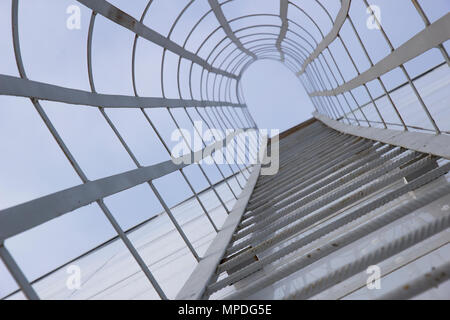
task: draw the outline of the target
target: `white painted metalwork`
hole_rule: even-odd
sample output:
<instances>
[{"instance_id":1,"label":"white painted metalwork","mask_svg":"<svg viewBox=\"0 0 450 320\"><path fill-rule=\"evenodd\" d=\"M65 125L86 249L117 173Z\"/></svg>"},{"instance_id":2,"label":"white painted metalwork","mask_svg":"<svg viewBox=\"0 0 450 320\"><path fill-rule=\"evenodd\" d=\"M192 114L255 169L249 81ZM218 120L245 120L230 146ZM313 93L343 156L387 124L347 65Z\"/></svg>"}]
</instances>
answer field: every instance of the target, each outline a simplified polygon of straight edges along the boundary
<instances>
[{"instance_id":1,"label":"white painted metalwork","mask_svg":"<svg viewBox=\"0 0 450 320\"><path fill-rule=\"evenodd\" d=\"M384 278L411 265L421 256L427 257L440 248L447 248L449 219L446 210L433 208L430 218L419 211L449 200L448 173L450 169L450 113L448 109L450 13L430 17L429 4L415 0L402 0L402 5L423 22L422 29L400 43L394 43L389 24L383 24L368 1L334 0L334 4L313 0L307 5L297 0L280 0L277 12L253 11L231 17L227 10L231 4L247 0L204 1L208 8L194 21L189 18L198 0L188 1L178 9L168 31L149 27L144 19L156 10L153 0L149 0L138 19L105 0L77 0L91 14L86 42L88 91L43 82L28 78L22 54L19 16L21 1L11 0L11 13L2 17L11 21L12 45L18 76L0 73L0 95L28 99L79 179L81 184L6 208L0 208L0 258L17 288L0 288L0 296L7 298L24 297L30 299L72 298L62 287L65 266L77 261L94 275L102 258L116 263L107 267L109 273L121 273L112 288L123 281L124 297L196 299L215 298L345 298L362 291L365 283L358 277L370 263L385 264ZM201 138L201 150L189 148L191 159L202 159L221 149L230 141L246 142L243 137L235 133L208 143L193 124L199 117L209 129L248 129L257 127L245 104L240 84L242 73L257 59L279 59L300 79L316 109L315 118L280 136L280 172L273 176L259 176L261 165L250 165L238 154L239 164L222 166L214 159L213 166L220 176L220 182L215 182L201 164L199 177L207 181L207 189L196 191L187 173L188 165L178 165L169 160L146 166L141 163L109 113L111 109L130 109L138 111L157 138L156 142L171 156L169 144L163 133L164 127L149 111L166 110L171 126L181 130L186 121ZM21 265L8 248L8 240L90 205L101 211L115 233L113 237L34 279L28 278ZM135 169L91 181L42 105L42 101L58 102L61 108L96 108ZM98 16L132 33L131 70L132 95L97 93L93 69L93 36ZM165 211L129 228L122 227L104 199L140 185L146 185ZM154 63L161 71L152 78L161 84L161 96L140 96L137 81L137 53L140 40L162 49ZM179 173L193 195L182 203L171 207L154 182L173 173ZM362 8L374 20L376 32L390 51L380 57L373 49L356 13ZM407 280L410 291L397 288L378 297L384 298L409 298L428 292L433 283L418 277ZM87 290L74 298L114 297L118 290L86 284ZM387 242L368 253L354 254L359 245L366 245L370 234L385 237ZM161 275L161 261L167 264L170 259L188 268L169 275ZM418 59L426 61L418 73L409 65ZM392 81L386 75L400 70L402 81ZM167 246L177 237L181 238L181 248ZM406 217L416 222L415 228L406 230ZM448 272L448 258L435 270ZM203 27L211 16L218 26ZM439 278L445 293L448 276ZM438 51L438 62L427 57ZM392 236L387 233L401 229L400 236ZM201 229L196 237L189 236L193 229ZM182 39L176 36L179 28L185 31ZM204 217L210 231L199 221ZM301 107L301 102L292 101L294 107ZM151 284L145 291L138 286ZM421 250L409 250L420 244ZM397 266L391 259L401 259Z\"/></svg>"}]
</instances>

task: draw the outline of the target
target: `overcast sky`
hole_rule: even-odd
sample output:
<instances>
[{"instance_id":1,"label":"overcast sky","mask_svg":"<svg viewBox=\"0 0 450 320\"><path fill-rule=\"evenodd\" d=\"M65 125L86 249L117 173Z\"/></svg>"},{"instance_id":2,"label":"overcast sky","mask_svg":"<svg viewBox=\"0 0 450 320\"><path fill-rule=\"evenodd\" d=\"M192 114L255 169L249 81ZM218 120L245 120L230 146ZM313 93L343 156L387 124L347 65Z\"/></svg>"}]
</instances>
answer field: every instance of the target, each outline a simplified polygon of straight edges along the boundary
<instances>
[{"instance_id":1,"label":"overcast sky","mask_svg":"<svg viewBox=\"0 0 450 320\"><path fill-rule=\"evenodd\" d=\"M0 95L0 210L82 183L79 179L28 99ZM19 0L19 28L22 56L29 79L67 87L90 91L86 59L86 46L91 11L73 0ZM6 244L31 280L115 234L96 205L90 205L25 234L9 239ZM42 105L58 131L89 179L93 180L133 169L134 165L96 108L42 101ZM260 60L250 66L244 74L241 83L247 105L260 128L285 130L311 117L313 107L309 98L295 75L278 61ZM99 93L134 95L131 80L131 56L134 34L102 17L97 15L93 38L93 70L96 89ZM107 110L108 114L143 165L149 165L170 159L141 113L135 110ZM161 207L148 187L139 186L106 200L111 210L123 227L129 227L162 211ZM380 6L384 23L395 48L423 28L423 22L414 10L409 0L379 0L370 2ZM161 47L139 39L137 48L136 63L137 90L141 96L162 96L160 77ZM0 73L19 77L12 47L11 26L11 0L0 0ZM187 4L188 0L155 0L143 23L166 35L178 12ZM354 2L351 11L375 62L385 56L389 49L379 33L364 28L368 16L359 0ZM279 14L279 1L266 0L238 0L223 6L227 19L256 11ZM191 194L178 172L155 182L165 199L172 206ZM197 0L173 33L172 40L179 42L186 37L189 28L183 27L183 23L193 24L208 8L207 0ZM175 126L165 109L147 111L167 142ZM412 61L406 66L413 76L442 60L440 53L436 50L422 58ZM421 1L432 23L450 9L450 1L446 0ZM177 62L176 57L169 53L164 87L166 98L179 98L171 62ZM218 22L211 14L185 47L192 52ZM148 0L115 0L110 2L138 19ZM65 10L71 5L78 5L81 9L81 30L69 30L66 26L68 15ZM362 69L369 66L354 38L348 38L347 45L354 54L356 62ZM11 288L11 280L6 280L6 271L0 262L0 296ZM190 168L196 190L206 187L207 183L196 168ZM339 0L321 1L329 6L331 15L335 17L339 7ZM220 176L215 168L206 168L212 182L220 181ZM404 79L394 72L385 76L394 85ZM321 12L318 20L328 31L332 23ZM300 1L313 14L318 12L312 0ZM356 71L351 68L343 68L345 81L357 75ZM335 47L343 65L349 65L341 48ZM179 123L188 123L182 111L175 111ZM291 9L289 18L302 21L303 17ZM182 98L188 99L187 84L182 82ZM213 46L212 41L199 53L203 55ZM242 26L240 21L231 25L235 31ZM270 18L271 23L280 24L279 18ZM276 28L266 28L265 31L278 32ZM356 97L363 99L363 94L355 93ZM344 25L343 32L348 32L348 25ZM396 21L410 21L406 25ZM219 39L225 34L220 30ZM254 24L264 21L255 19ZM178 191L172 192L175 184ZM133 204L131 208L122 204Z\"/></svg>"}]
</instances>

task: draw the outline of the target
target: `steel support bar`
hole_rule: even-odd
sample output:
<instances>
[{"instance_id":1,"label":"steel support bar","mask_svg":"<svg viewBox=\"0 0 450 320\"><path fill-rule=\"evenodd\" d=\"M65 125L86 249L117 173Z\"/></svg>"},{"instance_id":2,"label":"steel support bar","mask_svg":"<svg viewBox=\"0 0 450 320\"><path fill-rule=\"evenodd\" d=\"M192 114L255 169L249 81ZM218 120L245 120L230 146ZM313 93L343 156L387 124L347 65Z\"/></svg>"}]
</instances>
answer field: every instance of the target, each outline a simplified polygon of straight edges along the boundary
<instances>
[{"instance_id":1,"label":"steel support bar","mask_svg":"<svg viewBox=\"0 0 450 320\"><path fill-rule=\"evenodd\" d=\"M420 275L419 277L413 279L413 280L403 284L399 287L381 296L378 300L401 300L410 299L432 288L436 288L443 283L450 279L450 262L448 262L438 267L433 267L430 271Z\"/></svg>"},{"instance_id":2,"label":"steel support bar","mask_svg":"<svg viewBox=\"0 0 450 320\"><path fill-rule=\"evenodd\" d=\"M250 177L238 200L226 220L222 229L209 247L203 258L199 263L175 299L186 300L201 299L205 291L207 286L214 275L218 265L223 257L226 249L237 226L240 221L245 210L249 199L252 195L253 189L259 176L261 166L259 165L254 166Z\"/></svg>"},{"instance_id":3,"label":"steel support bar","mask_svg":"<svg viewBox=\"0 0 450 320\"><path fill-rule=\"evenodd\" d=\"M325 179L315 178L304 184L302 189L293 194L289 193L284 198L277 198L254 210L254 216L247 220L242 222L241 226L244 227L252 224L257 221L267 213L284 207L292 202L297 200L306 201L317 197L326 193L327 191L332 190L341 185L347 182L354 177L368 170L373 166L378 166L388 158L398 155L402 150L400 149L396 152L391 152L388 157L382 156L393 149L389 146L373 153L368 153L368 155L360 159L356 159L355 162L349 165L326 178Z\"/></svg>"},{"instance_id":4,"label":"steel support bar","mask_svg":"<svg viewBox=\"0 0 450 320\"><path fill-rule=\"evenodd\" d=\"M0 257L3 261L5 265L20 288L25 296L26 297L31 300L39 300L39 297L36 292L27 279L7 249L5 248L3 242L0 246Z\"/></svg>"},{"instance_id":5,"label":"steel support bar","mask_svg":"<svg viewBox=\"0 0 450 320\"><path fill-rule=\"evenodd\" d=\"M350 189L345 188L344 194L355 190L369 181L373 179L368 177L376 177L381 176L396 167L406 163L411 160L408 156L401 159L399 161L393 162L379 169L374 170L370 175L362 175L362 174L379 166L386 162L391 160L397 156L402 150L398 150L398 152L393 152L359 169L347 175L343 178L333 182L320 190L318 190L299 200L295 198L291 198L291 201L283 206L274 208L256 216L251 226L241 230L236 235L236 239L242 237L270 224L275 221L306 205L307 205L319 198L327 197L327 193L334 190L338 190L351 181Z\"/></svg>"},{"instance_id":6,"label":"steel support bar","mask_svg":"<svg viewBox=\"0 0 450 320\"><path fill-rule=\"evenodd\" d=\"M208 0L208 2L215 15L221 26L227 36L240 50L254 59L257 59L256 55L252 52L244 47L240 40L238 39L233 31L230 26L221 8L221 4L216 0Z\"/></svg>"},{"instance_id":7,"label":"steel support bar","mask_svg":"<svg viewBox=\"0 0 450 320\"><path fill-rule=\"evenodd\" d=\"M302 75L305 71L308 65L315 59L335 40L339 33L347 17L350 8L351 0L343 0L341 5L341 9L339 11L335 21L332 29L323 39L317 46L313 53L306 59L302 66L302 69L298 72L298 76Z\"/></svg>"},{"instance_id":8,"label":"steel support bar","mask_svg":"<svg viewBox=\"0 0 450 320\"><path fill-rule=\"evenodd\" d=\"M230 254L234 253L250 244L256 244L255 248L250 250L260 252L270 247L311 226L315 223L336 213L340 210L372 194L427 165L433 160L430 159L423 159L395 173L387 173L379 180L367 185L362 189L349 194L346 189L351 189L351 185L314 202L307 206L298 209L267 227L253 234L249 237L232 246L228 251ZM245 255L251 254L250 251L242 253L236 257L220 266L219 270L223 270L230 267ZM368 176L368 181L372 181L377 178L373 176ZM340 200L331 206L326 206L336 200ZM281 232L274 233L284 227L288 227ZM340 198L347 194L348 196Z\"/></svg>"},{"instance_id":9,"label":"steel support bar","mask_svg":"<svg viewBox=\"0 0 450 320\"><path fill-rule=\"evenodd\" d=\"M289 1L287 0L280 0L280 18L282 23L281 26L280 30L279 35L276 42L276 46L280 54L281 60L283 63L285 60L285 55L283 51L282 44L282 43L286 37L286 36L288 29L288 7Z\"/></svg>"},{"instance_id":10,"label":"steel support bar","mask_svg":"<svg viewBox=\"0 0 450 320\"><path fill-rule=\"evenodd\" d=\"M350 243L365 236L374 231L385 226L398 216L405 215L434 201L450 193L450 186L446 185L430 192L423 196L417 199L411 200L403 205L389 211L376 219L334 239L308 253L277 269L269 275L263 277L235 293L226 297L226 299L240 299L248 296L267 286L288 276L289 275L338 250ZM366 256L327 275L311 284L304 287L289 297L298 299L303 298L307 298L353 275L363 268L381 261L439 232L444 230L450 226L450 216L447 215L423 227L404 236ZM314 289L314 285L318 285L318 289Z\"/></svg>"},{"instance_id":11,"label":"steel support bar","mask_svg":"<svg viewBox=\"0 0 450 320\"><path fill-rule=\"evenodd\" d=\"M6 239L19 233L25 231L71 211L119 192L166 175L178 170L188 165L179 159L170 160L151 166L143 167L119 174L89 182L61 191L6 209L0 211L0 240ZM212 153L212 151L223 148L237 133L232 133L228 137L190 155L190 159L202 159Z\"/></svg>"},{"instance_id":12,"label":"steel support bar","mask_svg":"<svg viewBox=\"0 0 450 320\"><path fill-rule=\"evenodd\" d=\"M215 68L197 55L188 51L179 45L155 31L149 28L128 14L104 0L76 0L95 12L133 32L141 37L154 43L178 55L195 63L212 72L235 79L239 79L237 76L226 71Z\"/></svg>"},{"instance_id":13,"label":"steel support bar","mask_svg":"<svg viewBox=\"0 0 450 320\"><path fill-rule=\"evenodd\" d=\"M264 256L259 260L230 275L227 277L216 282L207 288L210 293L218 290L245 277L293 252L322 237L348 224L352 223L376 209L411 191L415 190L424 185L445 174L450 169L450 165L445 168L441 168L427 173L421 177L410 183L397 188L380 198L350 212L346 215L320 228L304 237L298 239L268 255ZM390 216L390 220L383 218L384 225L378 224L373 225L381 227L398 219L409 213L409 211L399 211L399 214ZM251 255L256 254L256 250L251 252ZM341 242L340 248L346 244Z\"/></svg>"},{"instance_id":14,"label":"steel support bar","mask_svg":"<svg viewBox=\"0 0 450 320\"><path fill-rule=\"evenodd\" d=\"M278 182L278 186L277 191L270 193L269 189L265 195L257 194L252 204L256 201L260 201L256 203L266 202L269 194L273 197L279 197L283 195L285 196L287 192L291 193L295 187L306 180L313 178L316 175L328 169L340 164L342 161L347 159L373 145L371 142L365 141L353 141L348 144L345 144L339 149L330 148L328 154L332 154L336 157L332 159L324 157L317 156L317 159L322 159L314 161L313 158L310 163L307 163L301 172L297 172L284 181L281 178ZM327 148L322 151L327 152Z\"/></svg>"},{"instance_id":15,"label":"steel support bar","mask_svg":"<svg viewBox=\"0 0 450 320\"><path fill-rule=\"evenodd\" d=\"M384 247L382 247L336 270L329 274L298 290L294 293L287 297L287 299L307 299L338 283L339 283L364 270L369 266L376 264L405 250L445 230L450 227L450 214L446 215L426 224L422 227L416 229L393 241Z\"/></svg>"}]
</instances>

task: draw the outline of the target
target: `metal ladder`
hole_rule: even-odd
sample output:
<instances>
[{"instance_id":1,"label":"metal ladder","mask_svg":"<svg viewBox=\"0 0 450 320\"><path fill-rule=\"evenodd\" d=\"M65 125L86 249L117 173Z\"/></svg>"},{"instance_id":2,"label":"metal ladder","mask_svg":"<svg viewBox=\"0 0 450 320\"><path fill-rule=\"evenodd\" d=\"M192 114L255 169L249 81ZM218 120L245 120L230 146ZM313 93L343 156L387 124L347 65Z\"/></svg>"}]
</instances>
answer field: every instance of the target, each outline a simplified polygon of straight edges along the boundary
<instances>
[{"instance_id":1,"label":"metal ladder","mask_svg":"<svg viewBox=\"0 0 450 320\"><path fill-rule=\"evenodd\" d=\"M250 197L244 193L243 199L249 198L244 210L237 205L230 215L240 210L241 215L232 231L233 225L227 225L218 235L229 239L222 249L218 246L223 243L214 242L178 296L179 299L206 298L245 299L294 274L301 274L308 266L325 260L332 254L369 235L376 234L380 229L394 225L399 220L410 215L416 210L450 194L450 185L444 177L450 170L450 162L435 156L339 132L330 128L318 121L314 122L280 140L280 170L275 176L259 176L252 187L251 177L247 186L250 190ZM325 296L328 289L364 271L370 266L392 257L440 233L450 226L450 212L441 212L436 218L392 239L385 245L357 257L339 268L332 270L313 281L297 288L283 297L291 299L306 299L321 293ZM424 281L420 276L407 286L413 296L449 279L446 275L432 281ZM417 193L416 197L408 197L409 192L420 189L425 186L432 188ZM224 252L215 266L211 257L218 252ZM408 292L399 291L395 296L409 297ZM441 236L447 242L448 232ZM450 268L448 263L441 268ZM253 174L259 171L254 169Z\"/></svg>"}]
</instances>

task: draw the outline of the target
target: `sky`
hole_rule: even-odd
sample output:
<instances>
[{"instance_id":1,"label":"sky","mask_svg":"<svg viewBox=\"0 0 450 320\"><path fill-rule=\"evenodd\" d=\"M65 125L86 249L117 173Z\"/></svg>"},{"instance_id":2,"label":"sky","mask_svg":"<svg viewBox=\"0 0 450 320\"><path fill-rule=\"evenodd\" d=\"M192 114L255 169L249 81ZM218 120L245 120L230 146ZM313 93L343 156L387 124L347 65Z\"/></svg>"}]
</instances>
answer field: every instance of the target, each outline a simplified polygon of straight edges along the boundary
<instances>
[{"instance_id":1,"label":"sky","mask_svg":"<svg viewBox=\"0 0 450 320\"><path fill-rule=\"evenodd\" d=\"M77 185L81 182L27 98L0 96L0 210L64 189ZM22 56L29 79L67 87L90 91L86 58L86 47L90 10L73 0L19 0L19 28ZM91 205L7 241L8 248L31 279L83 252L114 234L98 207ZM93 180L134 169L134 165L96 108L43 101L42 106L89 179ZM311 117L313 106L303 87L293 73L278 61L260 60L251 65L243 75L241 83L245 100L259 128L285 130ZM131 79L131 51L134 37L132 33L98 15L93 36L93 73L96 90L100 93L134 95ZM143 165L155 164L170 158L139 111L122 109L106 111ZM129 227L162 211L160 204L148 187L139 186L106 199L108 204L122 227ZM423 28L423 22L413 11L410 0L377 0L369 2L380 5L384 24L395 48ZM136 67L137 90L140 96L162 96L162 87L160 79L161 47L140 39L137 44ZM12 47L11 26L11 0L0 0L0 74L19 76ZM187 0L155 0L143 23L166 36L178 12L187 4ZM375 63L385 56L389 49L379 33L365 28L367 14L359 0L353 2L351 13ZM255 12L279 14L279 1L267 0L235 0L224 6L224 13L228 19L241 15ZM165 200L172 206L190 196L190 191L178 172L155 182ZM171 40L182 43L189 31L183 24L192 25L209 8L206 0L197 0L172 33ZM178 61L173 54L168 53L164 82L164 93L167 98L180 98L176 83L174 63ZM175 127L166 110L158 109L147 112L171 147L170 136ZM188 50L195 51L201 41L219 24L211 14L186 44ZM423 57L415 59L405 66L414 76L440 61L439 51L435 50ZM450 9L449 0L421 1L432 23ZM350 35L348 25L344 25L342 37L355 56L355 61L361 71L369 65L357 43ZM148 0L111 0L110 2L138 19ZM319 12L313 0L297 0L324 26L325 33L331 26L329 18ZM70 30L66 26L69 15L66 11L70 5L78 5L82 11L80 29ZM357 75L339 45L333 44L343 68L344 79L348 80ZM208 185L195 166L187 168L196 191L204 188ZM224 34L221 30L199 53L203 57ZM204 168L213 183L222 179L217 169L208 166ZM404 79L396 71L383 76L393 86ZM339 0L327 0L331 15L335 17L339 8ZM289 10L289 18L304 22L304 17L295 10ZM185 113L174 111L175 116L181 125L188 123ZM190 99L185 80L181 82L181 98ZM0 263L0 284L8 276ZM231 24L234 31L245 25L241 20ZM267 18L271 23L280 25L279 18ZM277 32L278 28L266 27L263 32ZM315 36L321 36L310 26L304 25ZM357 99L366 99L363 93L355 92ZM252 23L262 23L262 19L252 18ZM183 61L181 69L187 71L187 64ZM0 285L0 297L6 289ZM201 98L195 89L194 99ZM173 192L173 185L177 185L177 192ZM229 174L228 167L221 168ZM123 204L134 204L131 208Z\"/></svg>"},{"instance_id":2,"label":"sky","mask_svg":"<svg viewBox=\"0 0 450 320\"><path fill-rule=\"evenodd\" d=\"M286 67L280 61L268 60L260 60L251 65L243 75L242 84L245 100L249 109L255 120L260 128L277 128L282 132L312 117L311 113L315 110L309 97L297 77Z\"/></svg>"}]
</instances>

